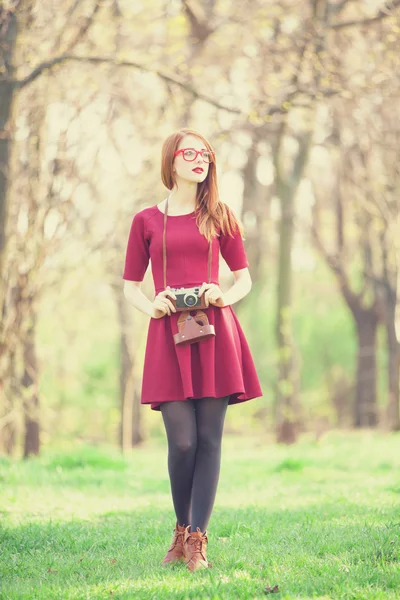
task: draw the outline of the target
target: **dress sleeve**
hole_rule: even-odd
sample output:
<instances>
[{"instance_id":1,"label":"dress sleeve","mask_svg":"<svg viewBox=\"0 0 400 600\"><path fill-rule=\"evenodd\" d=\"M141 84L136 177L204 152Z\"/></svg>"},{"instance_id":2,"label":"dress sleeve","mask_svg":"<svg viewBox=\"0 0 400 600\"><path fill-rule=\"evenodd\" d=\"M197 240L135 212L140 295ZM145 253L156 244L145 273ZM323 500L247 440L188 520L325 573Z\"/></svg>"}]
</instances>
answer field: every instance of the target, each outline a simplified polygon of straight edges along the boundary
<instances>
[{"instance_id":1,"label":"dress sleeve","mask_svg":"<svg viewBox=\"0 0 400 600\"><path fill-rule=\"evenodd\" d=\"M131 226L127 245L124 272L123 273L123 279L134 281L143 281L150 259L149 245L146 235L144 215L139 212L134 217Z\"/></svg>"},{"instance_id":2,"label":"dress sleeve","mask_svg":"<svg viewBox=\"0 0 400 600\"><path fill-rule=\"evenodd\" d=\"M233 234L233 237L228 234L224 234L221 232L219 240L220 240L220 249L223 257L231 271L234 271L245 268L250 266L247 257L245 247L239 230L237 227L236 230Z\"/></svg>"}]
</instances>

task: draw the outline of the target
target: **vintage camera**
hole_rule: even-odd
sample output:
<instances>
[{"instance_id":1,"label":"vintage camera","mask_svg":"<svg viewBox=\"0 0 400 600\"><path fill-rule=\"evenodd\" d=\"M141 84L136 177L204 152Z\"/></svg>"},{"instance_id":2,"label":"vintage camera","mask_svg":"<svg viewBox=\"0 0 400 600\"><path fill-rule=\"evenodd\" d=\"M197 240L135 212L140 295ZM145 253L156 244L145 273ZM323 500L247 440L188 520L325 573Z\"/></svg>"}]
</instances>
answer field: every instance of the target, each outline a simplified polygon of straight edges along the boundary
<instances>
[{"instance_id":1,"label":"vintage camera","mask_svg":"<svg viewBox=\"0 0 400 600\"><path fill-rule=\"evenodd\" d=\"M179 288L170 288L172 292L176 295L176 299L170 298L171 302L175 307L177 311L184 310L189 310L193 308L206 308L205 303L204 297L204 293L199 297L200 286L196 287L186 288L183 287Z\"/></svg>"}]
</instances>

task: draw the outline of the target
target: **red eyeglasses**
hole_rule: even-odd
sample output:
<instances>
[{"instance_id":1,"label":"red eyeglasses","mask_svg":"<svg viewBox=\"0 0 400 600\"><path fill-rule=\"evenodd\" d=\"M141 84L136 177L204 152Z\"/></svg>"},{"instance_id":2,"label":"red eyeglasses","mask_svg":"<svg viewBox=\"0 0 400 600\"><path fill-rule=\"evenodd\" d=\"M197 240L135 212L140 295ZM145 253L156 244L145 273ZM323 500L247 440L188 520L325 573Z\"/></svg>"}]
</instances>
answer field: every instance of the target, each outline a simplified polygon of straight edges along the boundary
<instances>
[{"instance_id":1,"label":"red eyeglasses","mask_svg":"<svg viewBox=\"0 0 400 600\"><path fill-rule=\"evenodd\" d=\"M202 150L198 151L193 148L187 148L185 149L181 149L174 152L174 156L178 156L181 152L184 160L189 161L193 161L198 158L196 157L200 154L206 163L212 163L215 153L212 151Z\"/></svg>"}]
</instances>

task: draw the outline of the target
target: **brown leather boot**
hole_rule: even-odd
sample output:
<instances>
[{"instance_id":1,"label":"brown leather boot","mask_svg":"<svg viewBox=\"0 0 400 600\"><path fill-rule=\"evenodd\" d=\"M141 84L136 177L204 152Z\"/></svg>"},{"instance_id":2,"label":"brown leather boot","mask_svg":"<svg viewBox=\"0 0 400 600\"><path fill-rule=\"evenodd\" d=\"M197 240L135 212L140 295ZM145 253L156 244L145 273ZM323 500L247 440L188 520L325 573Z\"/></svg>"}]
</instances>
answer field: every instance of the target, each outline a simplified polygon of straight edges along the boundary
<instances>
[{"instance_id":1,"label":"brown leather boot","mask_svg":"<svg viewBox=\"0 0 400 600\"><path fill-rule=\"evenodd\" d=\"M162 559L162 564L175 563L184 560L183 543L183 539L185 530L185 526L180 526L176 521L172 542L163 560Z\"/></svg>"},{"instance_id":2,"label":"brown leather boot","mask_svg":"<svg viewBox=\"0 0 400 600\"><path fill-rule=\"evenodd\" d=\"M208 562L206 554L207 544L208 543L207 532L202 533L198 526L195 532L189 532L190 524L185 528L184 537L184 556L187 567L190 571L194 571L200 568L208 568Z\"/></svg>"}]
</instances>

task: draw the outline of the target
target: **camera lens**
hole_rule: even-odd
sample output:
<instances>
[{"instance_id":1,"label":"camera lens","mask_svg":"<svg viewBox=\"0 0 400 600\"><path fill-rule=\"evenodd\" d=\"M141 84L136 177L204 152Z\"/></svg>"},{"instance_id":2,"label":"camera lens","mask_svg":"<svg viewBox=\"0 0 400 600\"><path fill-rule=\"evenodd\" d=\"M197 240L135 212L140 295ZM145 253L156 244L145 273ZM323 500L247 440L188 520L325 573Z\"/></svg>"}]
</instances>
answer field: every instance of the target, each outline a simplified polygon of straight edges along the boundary
<instances>
[{"instance_id":1,"label":"camera lens","mask_svg":"<svg viewBox=\"0 0 400 600\"><path fill-rule=\"evenodd\" d=\"M184 298L184 302L186 306L191 306L189 307L196 305L197 301L197 296L193 294L186 294Z\"/></svg>"}]
</instances>

